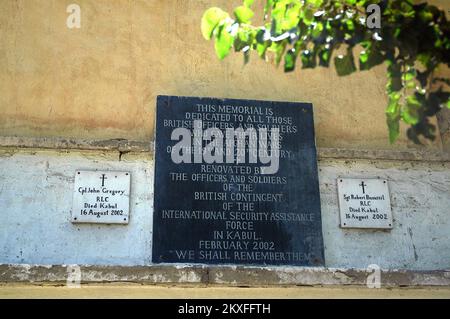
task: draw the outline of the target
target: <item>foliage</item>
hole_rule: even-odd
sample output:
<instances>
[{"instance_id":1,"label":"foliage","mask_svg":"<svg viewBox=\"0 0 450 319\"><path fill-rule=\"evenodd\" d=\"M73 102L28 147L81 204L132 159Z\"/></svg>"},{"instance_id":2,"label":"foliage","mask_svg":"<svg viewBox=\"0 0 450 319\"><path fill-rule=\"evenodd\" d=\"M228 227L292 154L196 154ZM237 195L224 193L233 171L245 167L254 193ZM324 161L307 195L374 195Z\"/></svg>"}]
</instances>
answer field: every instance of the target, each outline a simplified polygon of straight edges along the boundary
<instances>
[{"instance_id":1,"label":"foliage","mask_svg":"<svg viewBox=\"0 0 450 319\"><path fill-rule=\"evenodd\" d=\"M207 39L214 39L217 56L222 59L228 55L232 48L237 52L243 52L245 64L249 61L250 51L255 50L260 57L266 59L268 54L272 54L277 65L284 61L284 72L292 71L301 64L301 68L329 67L332 61L339 76L349 75L357 70L368 70L377 65L384 63L387 67L387 83L386 90L389 100L386 111L390 142L393 143L398 138L400 120L410 125L407 136L416 143L420 143L419 135L429 139L435 139L435 128L428 119L444 107L450 108L450 94L446 89L450 79L433 77L434 71L442 64L450 67L450 24L447 20L444 12L433 6L426 3L414 4L412 0L371 1L367 0L266 0L264 11L264 26L255 26L250 23L254 13L251 8L254 0L244 0L242 5L234 9L233 16L219 8L210 8L203 15L201 29L203 36ZM376 22L378 8L379 23Z\"/></svg>"}]
</instances>

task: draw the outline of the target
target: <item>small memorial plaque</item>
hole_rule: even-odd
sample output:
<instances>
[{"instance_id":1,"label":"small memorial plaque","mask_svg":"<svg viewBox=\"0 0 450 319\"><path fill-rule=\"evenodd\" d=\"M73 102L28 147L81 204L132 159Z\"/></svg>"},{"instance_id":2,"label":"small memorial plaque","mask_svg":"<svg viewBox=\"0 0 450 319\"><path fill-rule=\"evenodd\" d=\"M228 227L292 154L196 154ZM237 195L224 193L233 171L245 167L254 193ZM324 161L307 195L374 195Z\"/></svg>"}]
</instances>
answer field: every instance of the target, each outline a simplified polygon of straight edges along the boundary
<instances>
[{"instance_id":1,"label":"small memorial plaque","mask_svg":"<svg viewBox=\"0 0 450 319\"><path fill-rule=\"evenodd\" d=\"M94 171L78 171L75 173L74 194L73 198L72 219L72 223L96 223L119 224L128 224L129 218L130 172Z\"/></svg>"},{"instance_id":2,"label":"small memorial plaque","mask_svg":"<svg viewBox=\"0 0 450 319\"><path fill-rule=\"evenodd\" d=\"M307 103L165 96L159 96L157 102L154 215L153 232L153 263L181 263L276 265L296 265L319 266L324 264L323 244L312 105Z\"/></svg>"},{"instance_id":3,"label":"small memorial plaque","mask_svg":"<svg viewBox=\"0 0 450 319\"><path fill-rule=\"evenodd\" d=\"M377 179L366 179L338 178L337 182L338 188L341 228L366 228L391 229L393 224L388 185L387 180Z\"/></svg>"}]
</instances>

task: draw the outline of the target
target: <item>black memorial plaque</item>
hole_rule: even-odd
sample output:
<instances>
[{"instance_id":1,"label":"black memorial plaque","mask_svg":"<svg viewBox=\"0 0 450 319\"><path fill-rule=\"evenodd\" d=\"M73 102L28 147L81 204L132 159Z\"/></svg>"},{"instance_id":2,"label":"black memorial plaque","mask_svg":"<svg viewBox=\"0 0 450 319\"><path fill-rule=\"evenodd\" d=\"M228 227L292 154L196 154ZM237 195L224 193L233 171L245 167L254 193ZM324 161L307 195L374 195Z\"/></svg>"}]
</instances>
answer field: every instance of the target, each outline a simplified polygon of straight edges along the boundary
<instances>
[{"instance_id":1,"label":"black memorial plaque","mask_svg":"<svg viewBox=\"0 0 450 319\"><path fill-rule=\"evenodd\" d=\"M182 263L319 266L324 264L322 229L312 105L307 103L272 102L268 101L167 96L158 96L157 103L153 234L153 249L152 260L156 263Z\"/></svg>"}]
</instances>

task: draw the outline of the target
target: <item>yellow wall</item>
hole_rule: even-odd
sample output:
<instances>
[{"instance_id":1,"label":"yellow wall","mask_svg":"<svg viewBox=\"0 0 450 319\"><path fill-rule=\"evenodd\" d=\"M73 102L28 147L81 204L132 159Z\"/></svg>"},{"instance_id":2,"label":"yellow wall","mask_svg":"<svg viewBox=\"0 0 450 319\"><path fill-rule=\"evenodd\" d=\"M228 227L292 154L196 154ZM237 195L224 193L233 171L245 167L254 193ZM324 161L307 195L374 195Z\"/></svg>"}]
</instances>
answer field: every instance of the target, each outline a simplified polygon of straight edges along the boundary
<instances>
[{"instance_id":1,"label":"yellow wall","mask_svg":"<svg viewBox=\"0 0 450 319\"><path fill-rule=\"evenodd\" d=\"M218 6L229 11L242 1L210 0L150 0L146 1L70 0L1 0L0 5L0 136L55 136L95 139L122 138L145 141L153 138L155 99L158 94L280 100L313 102L315 109L315 120L318 145L324 147L337 147L392 148L388 144L384 112L386 101L384 90L386 82L384 65L369 72L360 72L340 79L333 69L299 70L289 75L252 55L252 62L244 67L241 54L234 54L221 62L215 56L212 42L205 41L200 34L200 21L203 11L212 6ZM71 2L81 5L81 29L68 29L66 25L67 13L66 8ZM403 136L394 148L406 148L409 144ZM433 147L440 147L438 140Z\"/></svg>"}]
</instances>

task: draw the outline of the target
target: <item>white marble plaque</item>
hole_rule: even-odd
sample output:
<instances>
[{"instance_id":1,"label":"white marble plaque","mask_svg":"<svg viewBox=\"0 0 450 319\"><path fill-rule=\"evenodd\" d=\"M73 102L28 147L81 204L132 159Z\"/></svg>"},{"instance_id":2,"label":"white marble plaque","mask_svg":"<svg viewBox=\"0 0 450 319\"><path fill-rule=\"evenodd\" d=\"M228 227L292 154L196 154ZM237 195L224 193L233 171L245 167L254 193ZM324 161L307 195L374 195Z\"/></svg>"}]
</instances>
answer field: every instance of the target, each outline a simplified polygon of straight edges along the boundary
<instances>
[{"instance_id":1,"label":"white marble plaque","mask_svg":"<svg viewBox=\"0 0 450 319\"><path fill-rule=\"evenodd\" d=\"M338 178L337 181L340 212L340 220L342 228L364 228L391 229L393 224L389 192L387 180L379 179L366 179Z\"/></svg>"},{"instance_id":2,"label":"white marble plaque","mask_svg":"<svg viewBox=\"0 0 450 319\"><path fill-rule=\"evenodd\" d=\"M130 175L130 172L90 171L76 171L75 176L74 190L72 212L72 217L71 219L73 223L96 223L119 224L128 224L129 218Z\"/></svg>"}]
</instances>

